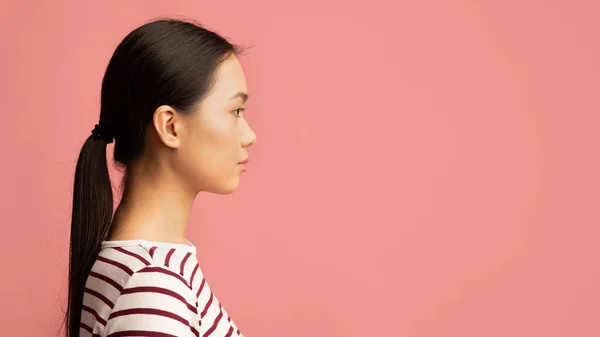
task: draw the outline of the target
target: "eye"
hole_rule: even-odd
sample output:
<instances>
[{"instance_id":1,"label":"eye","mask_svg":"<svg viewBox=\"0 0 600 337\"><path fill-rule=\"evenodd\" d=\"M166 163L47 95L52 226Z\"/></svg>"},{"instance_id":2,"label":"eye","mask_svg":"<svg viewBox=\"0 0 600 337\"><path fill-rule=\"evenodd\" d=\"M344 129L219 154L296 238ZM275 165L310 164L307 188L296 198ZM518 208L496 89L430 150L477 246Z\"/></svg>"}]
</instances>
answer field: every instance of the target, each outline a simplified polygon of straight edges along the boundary
<instances>
[{"instance_id":1,"label":"eye","mask_svg":"<svg viewBox=\"0 0 600 337\"><path fill-rule=\"evenodd\" d=\"M241 112L245 111L245 108L239 108L233 111L239 118L241 114Z\"/></svg>"}]
</instances>

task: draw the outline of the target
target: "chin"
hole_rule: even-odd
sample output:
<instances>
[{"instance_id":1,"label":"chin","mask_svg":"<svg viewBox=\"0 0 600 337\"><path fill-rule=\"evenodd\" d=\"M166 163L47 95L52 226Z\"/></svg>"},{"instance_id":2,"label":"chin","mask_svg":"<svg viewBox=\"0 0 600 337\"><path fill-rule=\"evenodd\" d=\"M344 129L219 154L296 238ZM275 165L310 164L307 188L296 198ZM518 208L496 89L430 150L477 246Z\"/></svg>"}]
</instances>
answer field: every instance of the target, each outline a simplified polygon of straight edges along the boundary
<instances>
[{"instance_id":1,"label":"chin","mask_svg":"<svg viewBox=\"0 0 600 337\"><path fill-rule=\"evenodd\" d=\"M235 179L232 179L217 186L216 186L208 192L219 194L231 194L236 191L239 185L239 178Z\"/></svg>"}]
</instances>

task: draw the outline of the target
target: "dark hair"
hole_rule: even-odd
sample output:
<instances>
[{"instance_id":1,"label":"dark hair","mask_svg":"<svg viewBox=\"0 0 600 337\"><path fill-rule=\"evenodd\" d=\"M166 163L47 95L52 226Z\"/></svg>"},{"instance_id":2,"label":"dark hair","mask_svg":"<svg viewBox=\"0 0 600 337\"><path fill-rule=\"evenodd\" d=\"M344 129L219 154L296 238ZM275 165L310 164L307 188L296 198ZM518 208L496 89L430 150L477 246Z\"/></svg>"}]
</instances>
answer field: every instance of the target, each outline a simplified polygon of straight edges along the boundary
<instances>
[{"instance_id":1,"label":"dark hair","mask_svg":"<svg viewBox=\"0 0 600 337\"><path fill-rule=\"evenodd\" d=\"M169 105L183 113L190 113L211 89L216 79L216 70L220 63L232 55L240 55L242 47L234 45L218 34L203 28L200 24L173 19L162 19L144 24L127 35L117 47L107 66L102 83L99 128L114 137L114 160L120 167L125 168L142 153L146 131L156 108L162 105ZM109 236L113 215L113 197L106 156L107 142L90 134L82 147L75 170L70 246L67 308L65 316L66 337L79 337L82 305L85 283L100 250L101 242Z\"/></svg>"}]
</instances>

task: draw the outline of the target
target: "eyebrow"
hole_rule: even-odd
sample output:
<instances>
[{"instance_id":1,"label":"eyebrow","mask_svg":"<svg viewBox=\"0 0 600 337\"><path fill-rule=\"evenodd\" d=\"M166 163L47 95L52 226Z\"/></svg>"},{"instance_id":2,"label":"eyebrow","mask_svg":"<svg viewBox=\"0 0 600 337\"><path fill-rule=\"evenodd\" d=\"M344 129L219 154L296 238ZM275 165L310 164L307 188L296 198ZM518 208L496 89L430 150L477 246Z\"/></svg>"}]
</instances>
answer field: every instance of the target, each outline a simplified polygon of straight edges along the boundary
<instances>
[{"instance_id":1,"label":"eyebrow","mask_svg":"<svg viewBox=\"0 0 600 337\"><path fill-rule=\"evenodd\" d=\"M231 97L232 100L238 97L241 97L244 103L248 100L249 96L247 93L241 91L239 92L238 92Z\"/></svg>"}]
</instances>

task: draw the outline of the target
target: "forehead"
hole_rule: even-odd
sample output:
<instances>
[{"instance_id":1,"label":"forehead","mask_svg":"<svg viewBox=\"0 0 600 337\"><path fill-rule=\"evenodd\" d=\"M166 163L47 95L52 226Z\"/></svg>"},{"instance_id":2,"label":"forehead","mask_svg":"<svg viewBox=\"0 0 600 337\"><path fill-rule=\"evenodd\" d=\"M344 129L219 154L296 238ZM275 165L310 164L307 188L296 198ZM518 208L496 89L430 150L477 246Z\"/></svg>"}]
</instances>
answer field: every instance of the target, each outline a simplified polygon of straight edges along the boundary
<instances>
[{"instance_id":1,"label":"forehead","mask_svg":"<svg viewBox=\"0 0 600 337\"><path fill-rule=\"evenodd\" d=\"M233 95L240 91L247 92L247 85L242 67L237 57L231 56L220 64L216 72L216 80L213 89L213 95L223 98L229 99Z\"/></svg>"}]
</instances>

